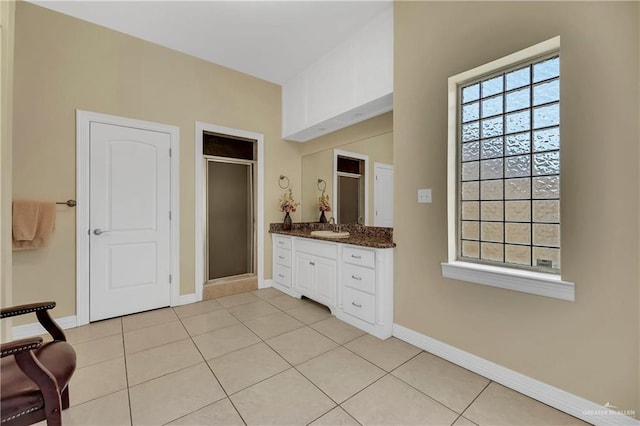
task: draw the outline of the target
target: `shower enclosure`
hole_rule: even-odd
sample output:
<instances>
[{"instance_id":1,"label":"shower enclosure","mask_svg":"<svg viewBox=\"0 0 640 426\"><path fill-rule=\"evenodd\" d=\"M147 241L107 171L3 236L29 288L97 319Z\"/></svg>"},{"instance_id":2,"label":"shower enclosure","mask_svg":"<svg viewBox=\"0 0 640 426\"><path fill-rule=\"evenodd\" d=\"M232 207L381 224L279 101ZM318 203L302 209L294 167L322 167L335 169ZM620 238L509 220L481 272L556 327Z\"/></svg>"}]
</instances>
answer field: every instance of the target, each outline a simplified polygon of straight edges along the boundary
<instances>
[{"instance_id":1,"label":"shower enclosure","mask_svg":"<svg viewBox=\"0 0 640 426\"><path fill-rule=\"evenodd\" d=\"M208 281L245 276L252 276L255 272L255 193L254 189L255 173L255 141L233 138L227 136L205 132L203 136L203 157L206 164L205 190L206 194L205 212L206 224L206 277Z\"/></svg>"}]
</instances>

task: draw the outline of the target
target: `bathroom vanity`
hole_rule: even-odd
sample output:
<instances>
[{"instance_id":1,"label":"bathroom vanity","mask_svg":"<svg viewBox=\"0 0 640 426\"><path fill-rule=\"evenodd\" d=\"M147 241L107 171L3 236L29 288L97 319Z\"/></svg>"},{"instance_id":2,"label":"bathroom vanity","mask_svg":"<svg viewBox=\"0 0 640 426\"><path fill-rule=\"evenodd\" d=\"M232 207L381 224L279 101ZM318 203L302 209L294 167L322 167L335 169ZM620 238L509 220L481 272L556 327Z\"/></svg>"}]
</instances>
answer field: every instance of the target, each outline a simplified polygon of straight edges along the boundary
<instances>
[{"instance_id":1,"label":"bathroom vanity","mask_svg":"<svg viewBox=\"0 0 640 426\"><path fill-rule=\"evenodd\" d=\"M278 224L272 224L270 231L273 237L273 287L297 298L304 296L327 306L336 317L381 339L386 339L392 335L393 313L393 252L392 229L382 228L355 226L344 226L343 230L351 232L348 238L317 237L310 234L318 224L294 224L292 231L283 231Z\"/></svg>"}]
</instances>

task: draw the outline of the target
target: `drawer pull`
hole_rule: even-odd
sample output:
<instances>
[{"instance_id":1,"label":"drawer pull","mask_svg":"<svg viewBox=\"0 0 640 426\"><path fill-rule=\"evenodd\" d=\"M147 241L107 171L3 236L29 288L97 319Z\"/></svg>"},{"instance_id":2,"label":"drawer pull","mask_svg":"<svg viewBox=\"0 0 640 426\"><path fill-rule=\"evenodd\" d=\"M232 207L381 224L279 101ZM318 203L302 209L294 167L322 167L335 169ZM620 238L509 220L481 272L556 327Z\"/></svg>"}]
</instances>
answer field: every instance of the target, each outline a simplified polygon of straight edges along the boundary
<instances>
[{"instance_id":1,"label":"drawer pull","mask_svg":"<svg viewBox=\"0 0 640 426\"><path fill-rule=\"evenodd\" d=\"M282 274L279 274L277 275L281 278L282 278L286 277Z\"/></svg>"},{"instance_id":2,"label":"drawer pull","mask_svg":"<svg viewBox=\"0 0 640 426\"><path fill-rule=\"evenodd\" d=\"M360 276L352 275L352 279L359 281L363 280L362 279Z\"/></svg>"},{"instance_id":3,"label":"drawer pull","mask_svg":"<svg viewBox=\"0 0 640 426\"><path fill-rule=\"evenodd\" d=\"M360 304L358 304L354 302L352 302L352 305L358 308L360 308L363 306Z\"/></svg>"},{"instance_id":4,"label":"drawer pull","mask_svg":"<svg viewBox=\"0 0 640 426\"><path fill-rule=\"evenodd\" d=\"M283 245L284 245L284 241L279 241L278 244Z\"/></svg>"},{"instance_id":5,"label":"drawer pull","mask_svg":"<svg viewBox=\"0 0 640 426\"><path fill-rule=\"evenodd\" d=\"M309 262L309 263L311 266L315 266L315 263L313 262Z\"/></svg>"},{"instance_id":6,"label":"drawer pull","mask_svg":"<svg viewBox=\"0 0 640 426\"><path fill-rule=\"evenodd\" d=\"M283 256L278 256L280 260L281 259L283 260L286 258Z\"/></svg>"},{"instance_id":7,"label":"drawer pull","mask_svg":"<svg viewBox=\"0 0 640 426\"><path fill-rule=\"evenodd\" d=\"M361 256L360 255L356 255L352 254L351 257L355 259L361 259Z\"/></svg>"}]
</instances>

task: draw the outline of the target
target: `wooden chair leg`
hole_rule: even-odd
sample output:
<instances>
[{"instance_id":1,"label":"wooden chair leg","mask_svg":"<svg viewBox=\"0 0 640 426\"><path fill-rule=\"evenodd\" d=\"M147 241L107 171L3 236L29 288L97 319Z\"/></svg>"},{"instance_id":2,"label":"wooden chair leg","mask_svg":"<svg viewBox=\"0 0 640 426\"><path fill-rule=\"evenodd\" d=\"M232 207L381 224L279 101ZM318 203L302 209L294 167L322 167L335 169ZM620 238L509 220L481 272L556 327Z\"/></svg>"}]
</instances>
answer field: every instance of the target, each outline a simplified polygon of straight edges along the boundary
<instances>
[{"instance_id":1,"label":"wooden chair leg","mask_svg":"<svg viewBox=\"0 0 640 426\"><path fill-rule=\"evenodd\" d=\"M61 395L61 406L62 410L67 409L69 406L69 386L67 386L63 391Z\"/></svg>"},{"instance_id":2,"label":"wooden chair leg","mask_svg":"<svg viewBox=\"0 0 640 426\"><path fill-rule=\"evenodd\" d=\"M15 353L15 360L19 368L32 380L39 386L44 402L44 409L48 426L61 426L61 394L53 375L45 369L36 357L33 351Z\"/></svg>"}]
</instances>

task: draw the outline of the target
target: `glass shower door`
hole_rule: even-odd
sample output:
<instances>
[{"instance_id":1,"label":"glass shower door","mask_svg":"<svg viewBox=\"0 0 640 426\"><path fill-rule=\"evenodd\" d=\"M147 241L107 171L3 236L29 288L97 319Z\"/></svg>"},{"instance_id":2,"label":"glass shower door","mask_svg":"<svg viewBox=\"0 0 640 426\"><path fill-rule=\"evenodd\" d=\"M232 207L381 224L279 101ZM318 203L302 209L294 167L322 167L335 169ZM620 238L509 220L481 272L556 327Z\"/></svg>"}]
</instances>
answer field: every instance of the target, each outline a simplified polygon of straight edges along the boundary
<instances>
[{"instance_id":1,"label":"glass shower door","mask_svg":"<svg viewBox=\"0 0 640 426\"><path fill-rule=\"evenodd\" d=\"M253 219L253 166L252 162L212 160L207 159L207 254L208 258L207 279L211 280L254 273L253 247Z\"/></svg>"}]
</instances>

